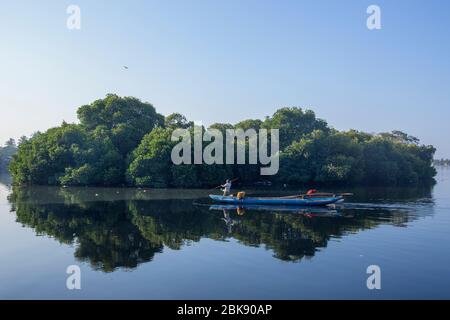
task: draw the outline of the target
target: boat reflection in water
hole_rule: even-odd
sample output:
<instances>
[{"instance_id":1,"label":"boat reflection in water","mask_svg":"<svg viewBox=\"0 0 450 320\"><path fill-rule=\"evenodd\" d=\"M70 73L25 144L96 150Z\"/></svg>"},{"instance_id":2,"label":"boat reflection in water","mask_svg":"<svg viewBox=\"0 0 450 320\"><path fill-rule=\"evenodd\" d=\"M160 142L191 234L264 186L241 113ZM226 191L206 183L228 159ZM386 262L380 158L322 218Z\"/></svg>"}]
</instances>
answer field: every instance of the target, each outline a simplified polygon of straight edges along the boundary
<instances>
[{"instance_id":1,"label":"boat reflection in water","mask_svg":"<svg viewBox=\"0 0 450 320\"><path fill-rule=\"evenodd\" d=\"M220 218L225 222L229 234L231 234L233 226L239 223L239 221L230 217L235 213L238 216L243 216L247 210L254 211L260 211L270 213L285 213L301 215L309 218L318 217L327 217L336 216L340 214L335 208L335 206L321 207L290 206L268 205L235 205L230 204L226 205L211 205L208 210L215 211L223 211L223 218Z\"/></svg>"},{"instance_id":2,"label":"boat reflection in water","mask_svg":"<svg viewBox=\"0 0 450 320\"><path fill-rule=\"evenodd\" d=\"M210 205L209 210L229 210L234 211L239 215L243 215L246 210L257 211L262 211L272 213L283 213L300 214L311 217L314 216L335 216L341 214L338 210L338 206L332 205L327 206L323 207L314 207L296 206L288 205L290 206L270 205L235 205L230 204L226 205Z\"/></svg>"}]
</instances>

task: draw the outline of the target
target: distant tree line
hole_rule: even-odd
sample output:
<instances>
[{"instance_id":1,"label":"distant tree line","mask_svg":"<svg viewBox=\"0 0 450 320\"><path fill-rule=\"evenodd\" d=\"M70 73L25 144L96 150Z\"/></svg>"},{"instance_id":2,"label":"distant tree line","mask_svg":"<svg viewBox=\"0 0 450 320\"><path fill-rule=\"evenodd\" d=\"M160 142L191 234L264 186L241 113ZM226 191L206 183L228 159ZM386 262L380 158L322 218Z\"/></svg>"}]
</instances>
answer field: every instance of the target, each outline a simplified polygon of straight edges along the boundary
<instances>
[{"instance_id":1,"label":"distant tree line","mask_svg":"<svg viewBox=\"0 0 450 320\"><path fill-rule=\"evenodd\" d=\"M438 159L434 160L434 165L439 166L450 166L450 159Z\"/></svg>"},{"instance_id":2,"label":"distant tree line","mask_svg":"<svg viewBox=\"0 0 450 320\"><path fill-rule=\"evenodd\" d=\"M418 139L400 131L394 131L390 133L371 134L353 130L339 131L332 128L324 120L316 118L314 111L294 107L278 109L272 116L263 120L249 119L235 124L217 123L209 127L224 131L229 128L256 129L279 129L280 143L280 171L274 176L260 176L260 165L174 165L171 160L171 151L176 142L170 141L173 129L182 128L193 131L193 124L180 114L175 113L165 117L157 112L152 105L131 97L121 97L111 94L77 110L80 124L69 124L64 122L59 126L21 141L9 167L15 184L66 185L93 185L114 186L119 185L161 187L209 187L219 184L227 178L237 178L243 185L267 180L275 184L305 185L323 184L406 185L433 181L436 172L433 166L434 147L421 145Z\"/></svg>"},{"instance_id":3,"label":"distant tree line","mask_svg":"<svg viewBox=\"0 0 450 320\"><path fill-rule=\"evenodd\" d=\"M13 155L17 152L17 148L15 140L11 138L7 141L3 147L0 147L0 173L5 172L6 172L9 164L12 159Z\"/></svg>"}]
</instances>

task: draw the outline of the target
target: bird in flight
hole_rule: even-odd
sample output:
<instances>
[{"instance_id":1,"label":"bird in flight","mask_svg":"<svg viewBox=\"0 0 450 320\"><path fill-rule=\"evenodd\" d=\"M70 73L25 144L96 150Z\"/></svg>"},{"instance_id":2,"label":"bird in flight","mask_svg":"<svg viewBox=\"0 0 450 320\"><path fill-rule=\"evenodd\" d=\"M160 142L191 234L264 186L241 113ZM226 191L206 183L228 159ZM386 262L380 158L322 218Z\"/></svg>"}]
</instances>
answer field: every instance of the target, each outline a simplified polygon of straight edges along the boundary
<instances>
[{"instance_id":1,"label":"bird in flight","mask_svg":"<svg viewBox=\"0 0 450 320\"><path fill-rule=\"evenodd\" d=\"M124 69L128 69L128 66L123 66Z\"/></svg>"}]
</instances>

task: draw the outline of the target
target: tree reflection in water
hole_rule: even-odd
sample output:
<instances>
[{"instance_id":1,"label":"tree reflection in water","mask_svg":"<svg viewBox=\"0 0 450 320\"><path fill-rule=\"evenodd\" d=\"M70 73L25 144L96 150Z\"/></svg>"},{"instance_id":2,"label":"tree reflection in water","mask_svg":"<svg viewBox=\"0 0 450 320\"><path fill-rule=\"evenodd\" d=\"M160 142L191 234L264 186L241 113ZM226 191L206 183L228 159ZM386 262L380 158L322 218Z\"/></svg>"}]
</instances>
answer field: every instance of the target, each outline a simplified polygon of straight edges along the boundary
<instances>
[{"instance_id":1,"label":"tree reflection in water","mask_svg":"<svg viewBox=\"0 0 450 320\"><path fill-rule=\"evenodd\" d=\"M142 199L141 193L134 193L124 198L113 197L109 200L92 196L92 191L87 198L85 189L74 189L52 188L43 190L38 188L23 188L15 187L8 199L20 223L35 230L37 234L49 236L64 244L75 244L75 257L81 261L89 262L94 269L110 273L118 268L134 269L141 263L151 261L155 254L162 253L165 247L178 250L185 245L207 238L222 241L232 238L247 246L262 246L272 251L275 258L287 261L297 262L303 259L313 257L318 248L325 248L330 239L372 228L382 224L402 226L416 217L406 209L380 207L374 208L353 206L328 212L316 212L308 210L286 211L215 207L195 206L192 199ZM414 191L415 199L430 199L430 190ZM411 201L411 193L399 193L399 201Z\"/></svg>"}]
</instances>

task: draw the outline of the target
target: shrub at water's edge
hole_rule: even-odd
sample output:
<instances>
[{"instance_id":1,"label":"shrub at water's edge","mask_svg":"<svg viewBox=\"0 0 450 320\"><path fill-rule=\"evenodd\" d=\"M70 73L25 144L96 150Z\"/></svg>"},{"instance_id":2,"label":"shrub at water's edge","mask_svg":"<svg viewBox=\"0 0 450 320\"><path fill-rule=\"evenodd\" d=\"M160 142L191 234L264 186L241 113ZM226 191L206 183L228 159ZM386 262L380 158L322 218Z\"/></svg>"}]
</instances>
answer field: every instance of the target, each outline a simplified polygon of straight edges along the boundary
<instances>
[{"instance_id":1,"label":"shrub at water's edge","mask_svg":"<svg viewBox=\"0 0 450 320\"><path fill-rule=\"evenodd\" d=\"M63 124L27 139L22 139L9 167L15 184L66 185L90 185L109 186L122 185L158 187L212 187L231 177L237 178L244 184L270 179L271 183L296 185L305 184L339 185L352 184L375 185L409 185L433 181L436 172L433 166L434 147L421 145L418 139L399 131L389 133L371 134L352 130L343 132L332 128L323 120L316 118L314 111L297 108L281 108L265 120L247 119L236 124L216 123L210 127L223 131L230 128L255 129L279 129L280 139L280 168L277 175L260 177L259 165L173 165L170 155L175 142L171 141L171 134L174 129L181 128L193 131L193 123L177 112L167 117L158 114L152 105L131 97L121 97L110 94L105 98L79 108L77 113L81 124Z\"/></svg>"}]
</instances>

